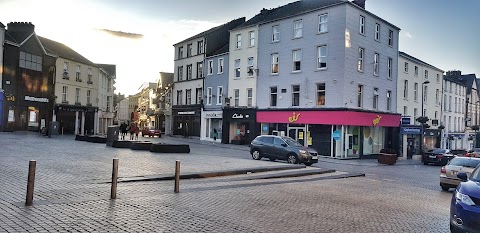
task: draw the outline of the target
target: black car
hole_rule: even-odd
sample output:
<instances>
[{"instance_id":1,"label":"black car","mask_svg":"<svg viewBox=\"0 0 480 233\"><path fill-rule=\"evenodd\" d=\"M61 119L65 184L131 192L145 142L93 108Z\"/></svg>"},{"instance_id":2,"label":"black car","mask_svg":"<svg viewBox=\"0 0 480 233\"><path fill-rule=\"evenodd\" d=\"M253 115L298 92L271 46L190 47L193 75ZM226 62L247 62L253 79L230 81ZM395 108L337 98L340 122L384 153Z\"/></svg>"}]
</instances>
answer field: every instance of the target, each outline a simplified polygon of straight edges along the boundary
<instances>
[{"instance_id":1,"label":"black car","mask_svg":"<svg viewBox=\"0 0 480 233\"><path fill-rule=\"evenodd\" d=\"M295 164L298 163L303 163L308 166L312 165L314 163L318 163L318 153L314 148L305 147L293 139L289 137L278 136L270 135L261 135L263 136L258 136L251 142L250 149L250 153L253 159L258 160L264 157L268 157L271 161L280 160L285 160L289 163Z\"/></svg>"},{"instance_id":2,"label":"black car","mask_svg":"<svg viewBox=\"0 0 480 233\"><path fill-rule=\"evenodd\" d=\"M433 163L437 165L446 165L449 161L455 157L455 155L448 149L434 149L427 152L425 152L422 156L422 161L424 165L428 165L429 163Z\"/></svg>"}]
</instances>

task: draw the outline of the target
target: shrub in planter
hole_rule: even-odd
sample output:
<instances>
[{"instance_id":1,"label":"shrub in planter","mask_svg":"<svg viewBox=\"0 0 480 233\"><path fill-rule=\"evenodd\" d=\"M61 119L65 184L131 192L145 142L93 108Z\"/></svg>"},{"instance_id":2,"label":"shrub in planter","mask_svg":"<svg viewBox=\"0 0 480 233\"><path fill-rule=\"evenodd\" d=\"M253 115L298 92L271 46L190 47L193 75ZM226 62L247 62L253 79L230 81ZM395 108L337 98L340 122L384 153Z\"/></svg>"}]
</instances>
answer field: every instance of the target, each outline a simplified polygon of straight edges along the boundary
<instances>
[{"instance_id":1,"label":"shrub in planter","mask_svg":"<svg viewBox=\"0 0 480 233\"><path fill-rule=\"evenodd\" d=\"M396 162L397 158L397 154L395 150L391 148L385 148L380 150L380 154L378 156L378 162L382 164L394 165Z\"/></svg>"}]
</instances>

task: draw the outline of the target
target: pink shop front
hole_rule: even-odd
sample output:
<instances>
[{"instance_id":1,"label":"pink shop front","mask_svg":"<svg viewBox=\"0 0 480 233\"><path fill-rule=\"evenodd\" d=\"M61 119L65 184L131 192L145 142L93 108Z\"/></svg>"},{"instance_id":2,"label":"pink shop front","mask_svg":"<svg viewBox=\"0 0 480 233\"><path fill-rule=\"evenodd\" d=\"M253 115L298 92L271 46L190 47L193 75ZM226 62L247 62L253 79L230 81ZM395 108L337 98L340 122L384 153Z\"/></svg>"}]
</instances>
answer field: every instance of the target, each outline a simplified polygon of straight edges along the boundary
<instances>
[{"instance_id":1,"label":"pink shop front","mask_svg":"<svg viewBox=\"0 0 480 233\"><path fill-rule=\"evenodd\" d=\"M316 148L320 155L341 158L366 158L379 153L382 148L391 148L398 151L399 145L399 129L401 114L394 114L352 110L322 110L276 111L272 110L270 111L257 111L257 123L261 123L261 135L274 135L289 136L305 146Z\"/></svg>"}]
</instances>

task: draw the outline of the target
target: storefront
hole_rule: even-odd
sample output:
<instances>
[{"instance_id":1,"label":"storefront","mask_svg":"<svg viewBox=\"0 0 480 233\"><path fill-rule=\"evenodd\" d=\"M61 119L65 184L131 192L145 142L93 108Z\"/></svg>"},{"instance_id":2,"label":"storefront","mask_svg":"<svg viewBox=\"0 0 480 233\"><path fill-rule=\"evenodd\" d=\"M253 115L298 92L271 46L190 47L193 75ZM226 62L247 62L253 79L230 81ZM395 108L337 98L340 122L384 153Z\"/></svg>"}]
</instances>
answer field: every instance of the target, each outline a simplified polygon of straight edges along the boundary
<instances>
[{"instance_id":1,"label":"storefront","mask_svg":"<svg viewBox=\"0 0 480 233\"><path fill-rule=\"evenodd\" d=\"M225 108L223 112L222 139L222 143L229 144L227 143L236 144L249 144L259 133L260 129L260 125L256 121L256 109L246 108L245 109L239 108Z\"/></svg>"},{"instance_id":2,"label":"storefront","mask_svg":"<svg viewBox=\"0 0 480 233\"><path fill-rule=\"evenodd\" d=\"M364 155L377 154L384 148L392 148L398 151L398 129L400 121L400 115L350 110L326 110L320 111L316 110L308 111L257 111L257 123L261 123L261 134L269 134L285 136L289 136L305 146L313 147L318 151L320 155L342 158L357 158Z\"/></svg>"},{"instance_id":3,"label":"storefront","mask_svg":"<svg viewBox=\"0 0 480 233\"><path fill-rule=\"evenodd\" d=\"M412 159L413 155L417 155L420 154L420 144L422 131L422 127L418 125L402 125L400 129L400 133L402 137L401 136L400 148L402 148L401 152L401 156L405 158Z\"/></svg>"},{"instance_id":4,"label":"storefront","mask_svg":"<svg viewBox=\"0 0 480 233\"><path fill-rule=\"evenodd\" d=\"M95 120L98 116L98 107L83 106L75 105L57 104L55 107L56 120L60 125L60 133L65 134L76 134L85 135L83 134L91 135L95 134Z\"/></svg>"},{"instance_id":5,"label":"storefront","mask_svg":"<svg viewBox=\"0 0 480 233\"><path fill-rule=\"evenodd\" d=\"M201 140L213 141L215 132L216 132L216 135L217 141L221 141L222 137L222 128L223 128L222 124L223 112L221 111L202 111L202 123Z\"/></svg>"},{"instance_id":6,"label":"storefront","mask_svg":"<svg viewBox=\"0 0 480 233\"><path fill-rule=\"evenodd\" d=\"M439 129L425 129L424 132L424 141L425 149L427 150L435 148L440 148L441 136L441 130Z\"/></svg>"},{"instance_id":7,"label":"storefront","mask_svg":"<svg viewBox=\"0 0 480 233\"><path fill-rule=\"evenodd\" d=\"M8 98L4 101L3 105L4 109L2 113L3 115L3 122L0 124L4 126L2 130L7 131L40 131L42 128L47 127L51 119L51 102L48 98L42 97L23 96L20 98L16 98L13 96L8 96Z\"/></svg>"},{"instance_id":8,"label":"storefront","mask_svg":"<svg viewBox=\"0 0 480 233\"><path fill-rule=\"evenodd\" d=\"M449 133L447 134L446 135L446 149L466 149L473 148L473 144L474 134L470 135L467 133Z\"/></svg>"},{"instance_id":9,"label":"storefront","mask_svg":"<svg viewBox=\"0 0 480 233\"><path fill-rule=\"evenodd\" d=\"M201 109L200 105L191 105L189 106L176 107L172 108L173 118L173 135L179 135L187 137L193 136L194 137L200 137L201 125L200 126L201 116Z\"/></svg>"}]
</instances>

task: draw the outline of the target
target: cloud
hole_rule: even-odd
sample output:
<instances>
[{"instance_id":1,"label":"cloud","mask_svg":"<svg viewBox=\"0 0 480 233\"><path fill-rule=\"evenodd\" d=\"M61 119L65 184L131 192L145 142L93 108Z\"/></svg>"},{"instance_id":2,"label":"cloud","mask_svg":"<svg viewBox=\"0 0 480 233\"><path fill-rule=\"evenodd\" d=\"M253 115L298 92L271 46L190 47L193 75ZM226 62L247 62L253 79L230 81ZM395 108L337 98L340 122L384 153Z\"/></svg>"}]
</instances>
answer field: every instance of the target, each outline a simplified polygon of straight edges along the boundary
<instances>
[{"instance_id":1,"label":"cloud","mask_svg":"<svg viewBox=\"0 0 480 233\"><path fill-rule=\"evenodd\" d=\"M108 34L116 37L120 37L130 39L141 39L145 36L143 34L131 33L129 32L115 31L107 29L96 29L99 31L104 32Z\"/></svg>"},{"instance_id":2,"label":"cloud","mask_svg":"<svg viewBox=\"0 0 480 233\"><path fill-rule=\"evenodd\" d=\"M406 32L405 36L409 38L413 38L413 36L408 32Z\"/></svg>"}]
</instances>

